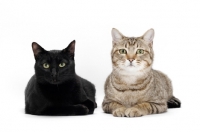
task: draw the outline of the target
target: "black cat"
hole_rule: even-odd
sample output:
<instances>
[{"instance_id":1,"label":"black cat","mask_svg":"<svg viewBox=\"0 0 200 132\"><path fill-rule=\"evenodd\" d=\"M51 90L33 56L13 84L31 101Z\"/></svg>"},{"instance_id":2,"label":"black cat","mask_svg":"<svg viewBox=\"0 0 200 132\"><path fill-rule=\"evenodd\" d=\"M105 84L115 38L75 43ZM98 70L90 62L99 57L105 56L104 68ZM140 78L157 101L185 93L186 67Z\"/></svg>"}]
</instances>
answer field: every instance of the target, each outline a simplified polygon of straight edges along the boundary
<instances>
[{"instance_id":1,"label":"black cat","mask_svg":"<svg viewBox=\"0 0 200 132\"><path fill-rule=\"evenodd\" d=\"M68 47L62 50L57 50L47 51L41 47L41 46L34 42L32 43L32 47L34 55L36 61L35 66L35 73L29 81L25 91L25 111L27 114L40 115L80 115L93 114L94 110L97 106L95 100L95 88L93 84L86 80L76 75L75 68L74 56L75 46L75 40L68 45Z\"/></svg>"}]
</instances>

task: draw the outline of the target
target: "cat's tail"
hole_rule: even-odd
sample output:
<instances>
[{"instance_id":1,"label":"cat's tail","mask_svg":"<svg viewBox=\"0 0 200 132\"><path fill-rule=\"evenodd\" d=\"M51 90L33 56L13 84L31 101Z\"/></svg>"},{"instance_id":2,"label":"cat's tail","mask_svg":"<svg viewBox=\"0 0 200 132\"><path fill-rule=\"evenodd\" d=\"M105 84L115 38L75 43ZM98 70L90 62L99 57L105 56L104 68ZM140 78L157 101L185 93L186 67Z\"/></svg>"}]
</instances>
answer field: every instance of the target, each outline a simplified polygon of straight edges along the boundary
<instances>
[{"instance_id":1,"label":"cat's tail","mask_svg":"<svg viewBox=\"0 0 200 132\"><path fill-rule=\"evenodd\" d=\"M167 103L169 109L170 108L180 108L181 106L181 101L177 98L173 96Z\"/></svg>"}]
</instances>

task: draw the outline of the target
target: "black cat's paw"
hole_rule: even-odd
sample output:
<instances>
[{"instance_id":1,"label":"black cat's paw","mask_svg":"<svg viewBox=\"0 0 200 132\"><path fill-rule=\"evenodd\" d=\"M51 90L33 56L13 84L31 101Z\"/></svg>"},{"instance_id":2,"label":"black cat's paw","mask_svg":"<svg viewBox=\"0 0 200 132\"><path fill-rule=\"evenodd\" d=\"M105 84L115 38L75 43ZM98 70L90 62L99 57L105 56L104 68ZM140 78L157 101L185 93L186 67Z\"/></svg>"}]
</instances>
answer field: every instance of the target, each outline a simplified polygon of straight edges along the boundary
<instances>
[{"instance_id":1,"label":"black cat's paw","mask_svg":"<svg viewBox=\"0 0 200 132\"><path fill-rule=\"evenodd\" d=\"M83 102L83 105L87 106L88 110L89 108L89 113L87 114L93 114L94 110L97 106L98 105L94 102L90 100L85 100L87 101Z\"/></svg>"},{"instance_id":2,"label":"black cat's paw","mask_svg":"<svg viewBox=\"0 0 200 132\"><path fill-rule=\"evenodd\" d=\"M89 113L89 110L85 105L79 104L77 105L76 106L76 115L85 115Z\"/></svg>"}]
</instances>

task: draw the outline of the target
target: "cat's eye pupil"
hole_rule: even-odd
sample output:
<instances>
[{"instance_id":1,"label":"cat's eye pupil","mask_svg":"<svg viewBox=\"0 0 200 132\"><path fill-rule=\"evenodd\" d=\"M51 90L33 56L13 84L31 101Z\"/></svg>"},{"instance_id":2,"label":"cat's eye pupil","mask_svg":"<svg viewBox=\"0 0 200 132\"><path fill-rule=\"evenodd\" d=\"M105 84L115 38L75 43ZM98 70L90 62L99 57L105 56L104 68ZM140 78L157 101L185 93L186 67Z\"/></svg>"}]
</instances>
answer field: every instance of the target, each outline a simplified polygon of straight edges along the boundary
<instances>
[{"instance_id":1,"label":"cat's eye pupil","mask_svg":"<svg viewBox=\"0 0 200 132\"><path fill-rule=\"evenodd\" d=\"M64 63L60 63L59 66L60 67L65 67L66 64L63 62Z\"/></svg>"},{"instance_id":2,"label":"cat's eye pupil","mask_svg":"<svg viewBox=\"0 0 200 132\"><path fill-rule=\"evenodd\" d=\"M43 66L43 67L47 69L48 67L49 69L49 64L48 63L44 63Z\"/></svg>"},{"instance_id":3,"label":"cat's eye pupil","mask_svg":"<svg viewBox=\"0 0 200 132\"><path fill-rule=\"evenodd\" d=\"M121 54L126 54L127 53L125 49L120 49L119 52Z\"/></svg>"},{"instance_id":4,"label":"cat's eye pupil","mask_svg":"<svg viewBox=\"0 0 200 132\"><path fill-rule=\"evenodd\" d=\"M137 52L137 54L143 54L144 52L144 50L142 49L138 49Z\"/></svg>"}]
</instances>

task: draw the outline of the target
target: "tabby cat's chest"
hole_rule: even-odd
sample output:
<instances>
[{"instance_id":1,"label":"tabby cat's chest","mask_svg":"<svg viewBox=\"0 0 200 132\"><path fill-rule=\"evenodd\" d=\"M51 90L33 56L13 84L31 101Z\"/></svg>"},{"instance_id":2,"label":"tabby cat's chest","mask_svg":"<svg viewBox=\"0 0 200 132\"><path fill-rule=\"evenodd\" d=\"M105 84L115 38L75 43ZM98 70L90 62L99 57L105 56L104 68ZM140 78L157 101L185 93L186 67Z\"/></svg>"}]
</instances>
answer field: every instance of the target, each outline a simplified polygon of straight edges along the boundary
<instances>
[{"instance_id":1,"label":"tabby cat's chest","mask_svg":"<svg viewBox=\"0 0 200 132\"><path fill-rule=\"evenodd\" d=\"M109 92L112 93L113 99L114 100L127 107L131 107L139 103L144 102L149 100L148 96L147 96L149 89L150 84L151 86L152 81L153 81L151 77L148 78L143 82L136 85L134 83L133 86L129 80L130 83L126 84L127 83L119 83L111 77L110 79L111 83L110 83L112 88L111 88Z\"/></svg>"},{"instance_id":2,"label":"tabby cat's chest","mask_svg":"<svg viewBox=\"0 0 200 132\"><path fill-rule=\"evenodd\" d=\"M144 102L146 100L148 100L145 95L146 94L145 91L135 91L131 90L119 91L115 90L117 91L114 90L114 100L127 107L131 107L137 104L137 103Z\"/></svg>"}]
</instances>

